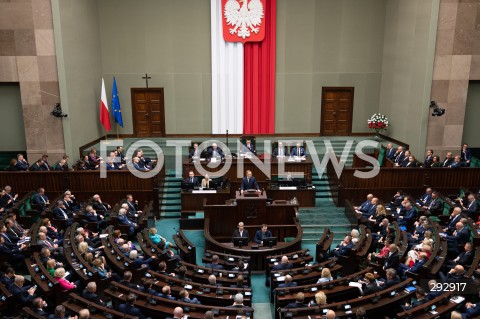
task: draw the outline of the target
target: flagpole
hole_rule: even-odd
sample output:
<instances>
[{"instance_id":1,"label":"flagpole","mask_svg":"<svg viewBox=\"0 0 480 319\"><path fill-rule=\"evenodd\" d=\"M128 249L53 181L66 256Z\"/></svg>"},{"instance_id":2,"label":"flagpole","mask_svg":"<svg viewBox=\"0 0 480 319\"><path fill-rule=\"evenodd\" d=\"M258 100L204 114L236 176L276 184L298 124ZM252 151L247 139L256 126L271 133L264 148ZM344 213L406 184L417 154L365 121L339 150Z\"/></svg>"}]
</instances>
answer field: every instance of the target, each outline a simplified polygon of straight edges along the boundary
<instances>
[{"instance_id":1,"label":"flagpole","mask_svg":"<svg viewBox=\"0 0 480 319\"><path fill-rule=\"evenodd\" d=\"M116 123L116 128L117 140L119 140L119 131L118 133L119 129L119 125L120 124Z\"/></svg>"},{"instance_id":2,"label":"flagpole","mask_svg":"<svg viewBox=\"0 0 480 319\"><path fill-rule=\"evenodd\" d=\"M104 129L105 135L105 140L108 141L108 137L106 129Z\"/></svg>"}]
</instances>

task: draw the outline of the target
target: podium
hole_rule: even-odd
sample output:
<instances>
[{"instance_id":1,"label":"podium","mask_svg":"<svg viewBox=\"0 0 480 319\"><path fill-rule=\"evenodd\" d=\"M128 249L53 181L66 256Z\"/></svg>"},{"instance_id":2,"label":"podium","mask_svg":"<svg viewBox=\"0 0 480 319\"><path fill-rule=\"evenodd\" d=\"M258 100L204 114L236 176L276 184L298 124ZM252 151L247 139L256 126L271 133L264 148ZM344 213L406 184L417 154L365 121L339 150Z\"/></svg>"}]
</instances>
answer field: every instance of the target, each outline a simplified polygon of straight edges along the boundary
<instances>
[{"instance_id":1,"label":"podium","mask_svg":"<svg viewBox=\"0 0 480 319\"><path fill-rule=\"evenodd\" d=\"M247 192L241 193L240 191L236 191L236 195L235 199L237 204L237 211L242 212L245 220L244 223L249 224L261 224L266 223L266 220L262 221L266 215L267 197L266 191L262 193L258 192L253 192L251 193Z\"/></svg>"}]
</instances>

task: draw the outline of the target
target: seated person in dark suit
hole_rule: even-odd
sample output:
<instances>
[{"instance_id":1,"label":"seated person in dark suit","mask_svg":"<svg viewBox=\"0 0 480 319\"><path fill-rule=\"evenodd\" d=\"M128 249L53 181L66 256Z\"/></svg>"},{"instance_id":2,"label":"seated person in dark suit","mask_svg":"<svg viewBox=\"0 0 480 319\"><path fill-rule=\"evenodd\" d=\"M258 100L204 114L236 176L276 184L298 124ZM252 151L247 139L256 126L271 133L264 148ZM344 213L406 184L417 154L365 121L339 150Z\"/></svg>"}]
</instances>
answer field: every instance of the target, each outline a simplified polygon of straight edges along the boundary
<instances>
[{"instance_id":1,"label":"seated person in dark suit","mask_svg":"<svg viewBox=\"0 0 480 319\"><path fill-rule=\"evenodd\" d=\"M136 269L142 268L149 267L152 262L155 261L157 257L154 254L152 257L146 258L142 256L138 256L138 251L136 250L131 250L128 257L132 260Z\"/></svg>"},{"instance_id":2,"label":"seated person in dark suit","mask_svg":"<svg viewBox=\"0 0 480 319\"><path fill-rule=\"evenodd\" d=\"M294 303L290 303L285 307L288 308L303 308L308 306L304 303L304 293L302 292L298 292L295 297L295 301Z\"/></svg>"},{"instance_id":3,"label":"seated person in dark suit","mask_svg":"<svg viewBox=\"0 0 480 319\"><path fill-rule=\"evenodd\" d=\"M452 168L459 168L463 167L463 163L462 163L459 155L456 155L454 158L453 162L447 167Z\"/></svg>"},{"instance_id":4,"label":"seated person in dark suit","mask_svg":"<svg viewBox=\"0 0 480 319\"><path fill-rule=\"evenodd\" d=\"M331 255L335 257L344 256L349 256L351 251L354 246L354 244L352 242L352 237L349 235L347 235L341 243L332 251Z\"/></svg>"},{"instance_id":5,"label":"seated person in dark suit","mask_svg":"<svg viewBox=\"0 0 480 319\"><path fill-rule=\"evenodd\" d=\"M11 186L7 186L9 185L5 186L2 198L4 202L4 206L3 207L7 208L11 208L16 202L18 198L18 194L13 193L12 190Z\"/></svg>"},{"instance_id":6,"label":"seated person in dark suit","mask_svg":"<svg viewBox=\"0 0 480 319\"><path fill-rule=\"evenodd\" d=\"M395 164L400 164L403 160L405 156L405 153L402 146L399 146L394 154L394 158L393 160Z\"/></svg>"},{"instance_id":7,"label":"seated person in dark suit","mask_svg":"<svg viewBox=\"0 0 480 319\"><path fill-rule=\"evenodd\" d=\"M49 319L77 319L77 316L73 316L67 317L65 314L66 311L64 306L63 305L59 305L55 307L54 314L49 315L48 318Z\"/></svg>"},{"instance_id":8,"label":"seated person in dark suit","mask_svg":"<svg viewBox=\"0 0 480 319\"><path fill-rule=\"evenodd\" d=\"M187 268L183 265L179 267L176 274L176 278L180 280L187 281L191 281L191 279L186 276L187 270Z\"/></svg>"},{"instance_id":9,"label":"seated person in dark suit","mask_svg":"<svg viewBox=\"0 0 480 319\"><path fill-rule=\"evenodd\" d=\"M406 150L404 154L404 156L402 160L398 162L395 163L395 166L398 167L406 167L409 161L409 157L411 156L411 152L408 150Z\"/></svg>"},{"instance_id":10,"label":"seated person in dark suit","mask_svg":"<svg viewBox=\"0 0 480 319\"><path fill-rule=\"evenodd\" d=\"M262 224L262 225L261 229L257 231L254 238L254 242L260 245L263 245L263 241L265 238L272 237L272 233L266 228L268 228L267 224Z\"/></svg>"},{"instance_id":11,"label":"seated person in dark suit","mask_svg":"<svg viewBox=\"0 0 480 319\"><path fill-rule=\"evenodd\" d=\"M390 201L390 206L393 210L394 209L401 206L403 199L404 201L404 196L402 191L397 191L395 195L393 196L391 202Z\"/></svg>"},{"instance_id":12,"label":"seated person in dark suit","mask_svg":"<svg viewBox=\"0 0 480 319\"><path fill-rule=\"evenodd\" d=\"M424 167L426 168L430 168L433 163L433 150L427 150L426 156L424 162Z\"/></svg>"},{"instance_id":13,"label":"seated person in dark suit","mask_svg":"<svg viewBox=\"0 0 480 319\"><path fill-rule=\"evenodd\" d=\"M399 283L400 283L400 278L397 274L397 272L396 270L392 268L388 268L385 272L386 274L386 278L384 281L380 281L378 282L379 286L379 289L384 290L382 289L387 289Z\"/></svg>"},{"instance_id":14,"label":"seated person in dark suit","mask_svg":"<svg viewBox=\"0 0 480 319\"><path fill-rule=\"evenodd\" d=\"M14 284L10 286L9 290L12 294L14 298L20 305L25 306L29 303L33 301L33 296L35 292L36 288L32 287L27 290L26 291L23 287L25 280L24 276L19 275L15 277Z\"/></svg>"},{"instance_id":15,"label":"seated person in dark suit","mask_svg":"<svg viewBox=\"0 0 480 319\"><path fill-rule=\"evenodd\" d=\"M33 299L32 304L32 309L36 314L37 315L41 317L46 318L50 315L46 312L44 308L48 307L47 306L47 304L45 300L44 301L41 297L37 297Z\"/></svg>"},{"instance_id":16,"label":"seated person in dark suit","mask_svg":"<svg viewBox=\"0 0 480 319\"><path fill-rule=\"evenodd\" d=\"M173 312L173 317L168 317L165 319L180 319L184 318L183 313L183 309L180 307L175 307L174 311Z\"/></svg>"},{"instance_id":17,"label":"seated person in dark suit","mask_svg":"<svg viewBox=\"0 0 480 319\"><path fill-rule=\"evenodd\" d=\"M244 224L243 222L239 222L238 227L239 228L235 230L232 237L242 237L246 238L247 242L249 239L249 235L248 230L244 229Z\"/></svg>"},{"instance_id":18,"label":"seated person in dark suit","mask_svg":"<svg viewBox=\"0 0 480 319\"><path fill-rule=\"evenodd\" d=\"M201 153L198 147L198 143L194 143L192 148L189 153L189 158L199 158L201 157Z\"/></svg>"},{"instance_id":19,"label":"seated person in dark suit","mask_svg":"<svg viewBox=\"0 0 480 319\"><path fill-rule=\"evenodd\" d=\"M21 153L17 155L17 160L16 167L17 167L19 171L27 171L29 167L29 165L27 161L24 158L23 153L22 155Z\"/></svg>"},{"instance_id":20,"label":"seated person in dark suit","mask_svg":"<svg viewBox=\"0 0 480 319\"><path fill-rule=\"evenodd\" d=\"M417 204L422 207L427 208L428 208L432 199L432 190L429 186L426 190L426 193L421 196L421 198L417 200Z\"/></svg>"},{"instance_id":21,"label":"seated person in dark suit","mask_svg":"<svg viewBox=\"0 0 480 319\"><path fill-rule=\"evenodd\" d=\"M439 276L442 283L459 283L465 280L465 270L463 266L461 265L457 265L449 271L446 275L441 272L438 273Z\"/></svg>"},{"instance_id":22,"label":"seated person in dark suit","mask_svg":"<svg viewBox=\"0 0 480 319\"><path fill-rule=\"evenodd\" d=\"M9 287L14 284L15 274L15 270L11 267L7 267L4 272L0 277L0 283L2 283L7 289L11 288Z\"/></svg>"},{"instance_id":23,"label":"seated person in dark suit","mask_svg":"<svg viewBox=\"0 0 480 319\"><path fill-rule=\"evenodd\" d=\"M380 289L379 288L376 283L375 278L375 276L371 273L369 272L365 274L364 279L365 280L359 280L359 283L363 284L362 285L362 295L368 295L376 292Z\"/></svg>"},{"instance_id":24,"label":"seated person in dark suit","mask_svg":"<svg viewBox=\"0 0 480 319\"><path fill-rule=\"evenodd\" d=\"M289 153L286 147L284 146L282 141L279 141L278 144L277 148L275 148L273 152L273 156L280 157L288 156L289 154Z\"/></svg>"},{"instance_id":25,"label":"seated person in dark suit","mask_svg":"<svg viewBox=\"0 0 480 319\"><path fill-rule=\"evenodd\" d=\"M5 239L4 235L0 236L0 254L4 256L8 256L10 262L13 263L23 263L25 259L25 256L21 252L27 248L25 244L20 244L22 245L18 246L14 243L7 243L5 240Z\"/></svg>"},{"instance_id":26,"label":"seated person in dark suit","mask_svg":"<svg viewBox=\"0 0 480 319\"><path fill-rule=\"evenodd\" d=\"M392 243L389 247L389 252L385 260L384 264L383 269L389 269L389 268L397 270L400 264L400 258L398 253L398 249L397 245L393 244Z\"/></svg>"},{"instance_id":27,"label":"seated person in dark suit","mask_svg":"<svg viewBox=\"0 0 480 319\"><path fill-rule=\"evenodd\" d=\"M31 171L43 171L44 166L45 167L42 159L38 159L34 164L30 166L28 170Z\"/></svg>"},{"instance_id":28,"label":"seated person in dark suit","mask_svg":"<svg viewBox=\"0 0 480 319\"><path fill-rule=\"evenodd\" d=\"M136 156L132 158L132 164L133 166L136 170L146 172L151 170L147 167L141 162L139 157Z\"/></svg>"},{"instance_id":29,"label":"seated person in dark suit","mask_svg":"<svg viewBox=\"0 0 480 319\"><path fill-rule=\"evenodd\" d=\"M403 312L404 311L409 310L416 307L421 305L427 301L425 300L426 294L424 289L420 287L416 287L416 301L409 303L404 304L406 305L402 305Z\"/></svg>"},{"instance_id":30,"label":"seated person in dark suit","mask_svg":"<svg viewBox=\"0 0 480 319\"><path fill-rule=\"evenodd\" d=\"M126 210L123 208L121 208L118 212L118 214L117 219L120 225L128 225L129 227L128 235L133 237L137 230L139 230L138 225L135 223L129 220L126 215Z\"/></svg>"},{"instance_id":31,"label":"seated person in dark suit","mask_svg":"<svg viewBox=\"0 0 480 319\"><path fill-rule=\"evenodd\" d=\"M205 267L208 268L216 269L220 270L224 270L224 266L219 264L219 256L215 254L211 257L212 261L213 262L205 264Z\"/></svg>"},{"instance_id":32,"label":"seated person in dark suit","mask_svg":"<svg viewBox=\"0 0 480 319\"><path fill-rule=\"evenodd\" d=\"M81 296L86 299L95 303L102 306L105 306L105 302L96 294L97 287L96 283L92 281L93 282L89 282L86 287L82 292Z\"/></svg>"},{"instance_id":33,"label":"seated person in dark suit","mask_svg":"<svg viewBox=\"0 0 480 319\"><path fill-rule=\"evenodd\" d=\"M146 318L143 314L139 308L135 307L134 303L135 303L137 297L135 294L131 293L127 296L126 302L124 304L120 304L118 308L119 311L125 313L125 314L137 317L140 319L144 319Z\"/></svg>"},{"instance_id":34,"label":"seated person in dark suit","mask_svg":"<svg viewBox=\"0 0 480 319\"><path fill-rule=\"evenodd\" d=\"M222 284L217 282L216 276L213 274L211 274L208 278L208 283L209 285L214 286L221 287L222 285Z\"/></svg>"},{"instance_id":35,"label":"seated person in dark suit","mask_svg":"<svg viewBox=\"0 0 480 319\"><path fill-rule=\"evenodd\" d=\"M464 247L465 243L469 242L470 234L468 230L462 222L457 222L455 227L456 229L452 235L450 235L442 234L442 237L446 238L448 246L448 253L451 257L453 255L457 255L461 252L459 249L460 247Z\"/></svg>"},{"instance_id":36,"label":"seated person in dark suit","mask_svg":"<svg viewBox=\"0 0 480 319\"><path fill-rule=\"evenodd\" d=\"M297 283L293 281L293 280L292 276L287 274L285 277L285 279L284 283L278 285L278 288L295 287L297 286Z\"/></svg>"},{"instance_id":37,"label":"seated person in dark suit","mask_svg":"<svg viewBox=\"0 0 480 319\"><path fill-rule=\"evenodd\" d=\"M290 155L293 156L302 157L306 156L306 154L305 150L303 146L301 146L301 143L296 143L296 147L293 147Z\"/></svg>"},{"instance_id":38,"label":"seated person in dark suit","mask_svg":"<svg viewBox=\"0 0 480 319\"><path fill-rule=\"evenodd\" d=\"M466 314L468 318L474 318L480 315L480 302L477 302L477 304L474 304L470 302L468 302L465 304L466 310Z\"/></svg>"},{"instance_id":39,"label":"seated person in dark suit","mask_svg":"<svg viewBox=\"0 0 480 319\"><path fill-rule=\"evenodd\" d=\"M293 268L293 266L289 261L287 256L282 256L280 263L277 264L272 267L272 271L275 271L288 270Z\"/></svg>"},{"instance_id":40,"label":"seated person in dark suit","mask_svg":"<svg viewBox=\"0 0 480 319\"><path fill-rule=\"evenodd\" d=\"M410 267L402 263L401 262L399 271L400 270L404 276L405 278L405 272L407 272L407 271L411 273L420 274L424 264L427 262L427 254L423 252L421 253L420 253L418 257L419 259Z\"/></svg>"},{"instance_id":41,"label":"seated person in dark suit","mask_svg":"<svg viewBox=\"0 0 480 319\"><path fill-rule=\"evenodd\" d=\"M427 208L430 213L430 214L435 215L442 213L443 209L443 203L441 199L439 197L438 199L438 194L435 190L433 193L432 191L432 199L430 203L427 207Z\"/></svg>"},{"instance_id":42,"label":"seated person in dark suit","mask_svg":"<svg viewBox=\"0 0 480 319\"><path fill-rule=\"evenodd\" d=\"M189 171L187 179L186 177L183 182L187 183L191 183L195 186L197 186L199 185L199 181L198 177L196 177L193 171Z\"/></svg>"},{"instance_id":43,"label":"seated person in dark suit","mask_svg":"<svg viewBox=\"0 0 480 319\"><path fill-rule=\"evenodd\" d=\"M105 220L103 215L97 214L96 210L90 205L87 205L87 206L83 215L83 221L86 223L98 223L97 228L96 230L101 229L107 228L107 224Z\"/></svg>"},{"instance_id":44,"label":"seated person in dark suit","mask_svg":"<svg viewBox=\"0 0 480 319\"><path fill-rule=\"evenodd\" d=\"M370 210L371 204L372 206L371 202L374 197L374 195L372 194L368 194L367 196L367 200L364 202L359 206L354 206L354 210L359 214L367 213Z\"/></svg>"},{"instance_id":45,"label":"seated person in dark suit","mask_svg":"<svg viewBox=\"0 0 480 319\"><path fill-rule=\"evenodd\" d=\"M386 157L391 160L394 160L395 156L395 152L396 150L394 149L392 144L390 143L387 144L386 153Z\"/></svg>"},{"instance_id":46,"label":"seated person in dark suit","mask_svg":"<svg viewBox=\"0 0 480 319\"><path fill-rule=\"evenodd\" d=\"M9 166L4 170L8 171L20 171L18 167L17 166L17 160L16 158L12 158L10 161L10 162Z\"/></svg>"},{"instance_id":47,"label":"seated person in dark suit","mask_svg":"<svg viewBox=\"0 0 480 319\"><path fill-rule=\"evenodd\" d=\"M178 300L183 302L195 304L201 304L200 301L197 300L197 298L190 299L188 291L184 289L183 289L179 292L179 296L180 298Z\"/></svg>"},{"instance_id":48,"label":"seated person in dark suit","mask_svg":"<svg viewBox=\"0 0 480 319\"><path fill-rule=\"evenodd\" d=\"M157 295L160 297L165 298L171 300L176 300L176 298L171 295L171 290L170 286L166 285L167 286L162 287L162 292Z\"/></svg>"},{"instance_id":49,"label":"seated person in dark suit","mask_svg":"<svg viewBox=\"0 0 480 319\"><path fill-rule=\"evenodd\" d=\"M410 157L409 155L408 161L404 167L416 167L417 165L415 156L411 155Z\"/></svg>"},{"instance_id":50,"label":"seated person in dark suit","mask_svg":"<svg viewBox=\"0 0 480 319\"><path fill-rule=\"evenodd\" d=\"M245 144L241 146L240 151L240 153L245 153L243 154L249 153L256 154L256 150L253 144L252 144L250 139L247 139Z\"/></svg>"},{"instance_id":51,"label":"seated person in dark suit","mask_svg":"<svg viewBox=\"0 0 480 319\"><path fill-rule=\"evenodd\" d=\"M241 193L242 193L246 190L254 189L258 191L260 190L260 188L256 181L255 177L252 176L252 172L249 170L246 171L246 175L247 176L243 177L240 189L241 189Z\"/></svg>"},{"instance_id":52,"label":"seated person in dark suit","mask_svg":"<svg viewBox=\"0 0 480 319\"><path fill-rule=\"evenodd\" d=\"M468 197L468 203L464 203L466 204L464 205L463 201L459 201L460 205L462 206L462 210L467 214L467 216L471 217L478 212L478 204L473 194L469 194Z\"/></svg>"},{"instance_id":53,"label":"seated person in dark suit","mask_svg":"<svg viewBox=\"0 0 480 319\"><path fill-rule=\"evenodd\" d=\"M92 196L92 200L91 204L94 210L98 212L97 213L104 215L108 213L111 209L111 206L107 203L102 201L100 195L96 194Z\"/></svg>"},{"instance_id":54,"label":"seated person in dark suit","mask_svg":"<svg viewBox=\"0 0 480 319\"><path fill-rule=\"evenodd\" d=\"M247 307L243 305L243 295L241 293L237 293L234 297L234 303L231 305L226 307L231 308L245 308Z\"/></svg>"},{"instance_id":55,"label":"seated person in dark suit","mask_svg":"<svg viewBox=\"0 0 480 319\"><path fill-rule=\"evenodd\" d=\"M473 249L473 245L471 242L467 242L464 246L465 251L460 253L455 259L451 260L446 260L445 266L447 269L451 269L455 267L455 265L460 265L465 267L469 267L472 263L474 259L475 255L475 253Z\"/></svg>"},{"instance_id":56,"label":"seated person in dark suit","mask_svg":"<svg viewBox=\"0 0 480 319\"><path fill-rule=\"evenodd\" d=\"M411 222L416 219L417 212L410 202L407 202L405 206L406 210L407 210L405 214L398 217L398 222L400 226L406 226Z\"/></svg>"},{"instance_id":57,"label":"seated person in dark suit","mask_svg":"<svg viewBox=\"0 0 480 319\"><path fill-rule=\"evenodd\" d=\"M143 150L140 149L135 152L135 156L139 158L139 165L149 170L151 170L154 165L156 164L157 160L153 160L147 157L144 157L144 155Z\"/></svg>"},{"instance_id":58,"label":"seated person in dark suit","mask_svg":"<svg viewBox=\"0 0 480 319\"><path fill-rule=\"evenodd\" d=\"M147 279L143 280L143 285L140 290L144 293L149 294L155 296L159 296L159 295L156 290L153 289L153 287L154 281L151 279Z\"/></svg>"},{"instance_id":59,"label":"seated person in dark suit","mask_svg":"<svg viewBox=\"0 0 480 319\"><path fill-rule=\"evenodd\" d=\"M52 214L54 219L63 220L65 221L65 225L68 227L69 226L73 223L74 219L74 217L72 213L66 207L63 202L64 201L57 201L56 207L53 209Z\"/></svg>"},{"instance_id":60,"label":"seated person in dark suit","mask_svg":"<svg viewBox=\"0 0 480 319\"><path fill-rule=\"evenodd\" d=\"M133 283L131 283L132 277L133 276L131 271L125 271L123 275L123 279L119 281L119 283L132 289L138 289L139 287L139 286Z\"/></svg>"},{"instance_id":61,"label":"seated person in dark suit","mask_svg":"<svg viewBox=\"0 0 480 319\"><path fill-rule=\"evenodd\" d=\"M441 165L441 167L450 167L450 166L453 162L454 161L453 157L452 152L447 152L446 156Z\"/></svg>"},{"instance_id":62,"label":"seated person in dark suit","mask_svg":"<svg viewBox=\"0 0 480 319\"><path fill-rule=\"evenodd\" d=\"M238 275L237 278L237 283L235 285L231 285L230 287L235 288L248 288L250 287L244 284L244 279L243 275Z\"/></svg>"},{"instance_id":63,"label":"seated person in dark suit","mask_svg":"<svg viewBox=\"0 0 480 319\"><path fill-rule=\"evenodd\" d=\"M222 149L217 146L217 143L213 143L212 146L209 147L208 146L207 151L209 158L220 158L220 159L224 158L224 153Z\"/></svg>"},{"instance_id":64,"label":"seated person in dark suit","mask_svg":"<svg viewBox=\"0 0 480 319\"><path fill-rule=\"evenodd\" d=\"M45 189L43 188L39 188L34 196L33 196L32 200L32 204L37 205L42 208L41 209L42 211L45 210L46 206L50 205L50 203L47 196L45 194Z\"/></svg>"}]
</instances>

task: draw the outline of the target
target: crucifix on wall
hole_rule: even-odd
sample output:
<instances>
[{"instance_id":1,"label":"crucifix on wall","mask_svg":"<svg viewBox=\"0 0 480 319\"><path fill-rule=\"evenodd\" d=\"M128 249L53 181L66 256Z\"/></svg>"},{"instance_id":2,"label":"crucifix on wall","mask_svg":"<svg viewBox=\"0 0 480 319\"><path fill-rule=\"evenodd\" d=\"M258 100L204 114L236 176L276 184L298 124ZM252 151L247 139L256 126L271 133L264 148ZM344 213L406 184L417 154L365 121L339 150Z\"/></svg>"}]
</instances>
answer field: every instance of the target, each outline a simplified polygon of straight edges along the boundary
<instances>
[{"instance_id":1,"label":"crucifix on wall","mask_svg":"<svg viewBox=\"0 0 480 319\"><path fill-rule=\"evenodd\" d=\"M146 73L144 77L141 78L144 79L145 79L146 83L146 88L149 88L148 84L148 80L152 78Z\"/></svg>"}]
</instances>

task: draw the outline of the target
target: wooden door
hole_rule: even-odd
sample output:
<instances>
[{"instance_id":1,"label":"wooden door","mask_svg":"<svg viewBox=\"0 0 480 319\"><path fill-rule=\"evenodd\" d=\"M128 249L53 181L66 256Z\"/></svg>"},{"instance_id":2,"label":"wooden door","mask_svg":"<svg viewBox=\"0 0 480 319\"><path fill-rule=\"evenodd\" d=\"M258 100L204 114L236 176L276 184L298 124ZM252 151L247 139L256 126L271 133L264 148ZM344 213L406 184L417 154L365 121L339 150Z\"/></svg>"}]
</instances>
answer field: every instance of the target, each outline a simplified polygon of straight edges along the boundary
<instances>
[{"instance_id":1,"label":"wooden door","mask_svg":"<svg viewBox=\"0 0 480 319\"><path fill-rule=\"evenodd\" d=\"M131 90L133 118L134 124L134 132L137 137L160 137L165 136L164 96L164 92L163 88L132 88Z\"/></svg>"},{"instance_id":2,"label":"wooden door","mask_svg":"<svg viewBox=\"0 0 480 319\"><path fill-rule=\"evenodd\" d=\"M352 117L353 109L354 87L323 87L322 90L321 129L321 136L341 136L350 135L352 132Z\"/></svg>"}]
</instances>

